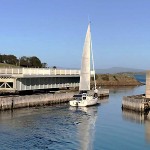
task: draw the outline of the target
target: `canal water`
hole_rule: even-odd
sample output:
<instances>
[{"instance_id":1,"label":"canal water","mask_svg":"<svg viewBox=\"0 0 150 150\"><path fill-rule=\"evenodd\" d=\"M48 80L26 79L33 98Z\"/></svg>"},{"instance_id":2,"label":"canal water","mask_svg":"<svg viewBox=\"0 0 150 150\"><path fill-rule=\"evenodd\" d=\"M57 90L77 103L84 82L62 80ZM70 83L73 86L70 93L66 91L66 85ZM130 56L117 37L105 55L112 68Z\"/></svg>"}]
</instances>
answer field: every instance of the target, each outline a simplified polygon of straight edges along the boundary
<instances>
[{"instance_id":1,"label":"canal water","mask_svg":"<svg viewBox=\"0 0 150 150\"><path fill-rule=\"evenodd\" d=\"M30 150L28 149L45 150L47 149L52 150L94 150L150 150L150 113L140 114L128 111L122 111L121 106L123 96L138 94L143 94L145 91L145 86L136 87L132 87L110 88L110 97L99 101L100 104L96 106L85 108L75 108L71 107L67 104L56 105L52 106L40 107L29 108L14 110L13 112L9 111L0 112L0 149L4 150L9 149Z\"/></svg>"},{"instance_id":2,"label":"canal water","mask_svg":"<svg viewBox=\"0 0 150 150\"><path fill-rule=\"evenodd\" d=\"M137 79L135 80L137 80L143 83L146 83L146 74L137 74L133 76Z\"/></svg>"}]
</instances>

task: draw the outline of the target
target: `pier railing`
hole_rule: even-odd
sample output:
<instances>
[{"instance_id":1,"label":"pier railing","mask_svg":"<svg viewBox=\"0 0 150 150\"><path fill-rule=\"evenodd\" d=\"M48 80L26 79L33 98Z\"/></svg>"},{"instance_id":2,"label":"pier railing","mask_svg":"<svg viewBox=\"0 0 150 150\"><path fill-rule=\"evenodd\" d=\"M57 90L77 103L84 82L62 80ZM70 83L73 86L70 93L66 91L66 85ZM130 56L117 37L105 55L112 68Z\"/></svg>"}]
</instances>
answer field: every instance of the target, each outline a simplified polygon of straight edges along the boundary
<instances>
[{"instance_id":1,"label":"pier railing","mask_svg":"<svg viewBox=\"0 0 150 150\"><path fill-rule=\"evenodd\" d=\"M80 75L80 70L72 70L58 69L42 68L1 68L0 71L0 75ZM94 75L94 71L91 71L91 75Z\"/></svg>"},{"instance_id":2,"label":"pier railing","mask_svg":"<svg viewBox=\"0 0 150 150\"><path fill-rule=\"evenodd\" d=\"M30 75L78 75L80 74L80 70L67 70L57 69L41 68L1 68L0 70L0 74L10 75L11 73L11 75L15 74Z\"/></svg>"}]
</instances>

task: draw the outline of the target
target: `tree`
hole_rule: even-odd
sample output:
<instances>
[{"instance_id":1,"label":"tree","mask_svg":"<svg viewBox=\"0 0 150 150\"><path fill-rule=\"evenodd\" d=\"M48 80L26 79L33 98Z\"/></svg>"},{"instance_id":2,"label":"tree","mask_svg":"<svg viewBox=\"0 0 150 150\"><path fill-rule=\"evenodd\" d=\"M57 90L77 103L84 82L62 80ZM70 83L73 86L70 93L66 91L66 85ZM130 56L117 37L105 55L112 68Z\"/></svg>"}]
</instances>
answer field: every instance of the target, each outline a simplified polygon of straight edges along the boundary
<instances>
[{"instance_id":1,"label":"tree","mask_svg":"<svg viewBox=\"0 0 150 150\"><path fill-rule=\"evenodd\" d=\"M4 62L2 60L2 55L0 53L0 63Z\"/></svg>"},{"instance_id":2,"label":"tree","mask_svg":"<svg viewBox=\"0 0 150 150\"><path fill-rule=\"evenodd\" d=\"M7 55L7 61L5 61L9 64L11 64L16 65L18 61L17 57L13 55Z\"/></svg>"},{"instance_id":3,"label":"tree","mask_svg":"<svg viewBox=\"0 0 150 150\"><path fill-rule=\"evenodd\" d=\"M30 60L31 67L37 67L41 68L42 67L42 63L41 63L40 59L35 56L31 57L30 57L29 61Z\"/></svg>"},{"instance_id":4,"label":"tree","mask_svg":"<svg viewBox=\"0 0 150 150\"><path fill-rule=\"evenodd\" d=\"M2 61L3 63L7 63L7 58L8 60L7 55L3 54L5 55L2 55Z\"/></svg>"},{"instance_id":5,"label":"tree","mask_svg":"<svg viewBox=\"0 0 150 150\"><path fill-rule=\"evenodd\" d=\"M30 58L25 56L22 56L20 59L20 66L26 67L30 67L31 66L30 62Z\"/></svg>"},{"instance_id":6,"label":"tree","mask_svg":"<svg viewBox=\"0 0 150 150\"><path fill-rule=\"evenodd\" d=\"M1 63L5 63L9 64L16 65L18 61L17 57L13 55L7 55L3 54L5 55L0 55L0 61Z\"/></svg>"},{"instance_id":7,"label":"tree","mask_svg":"<svg viewBox=\"0 0 150 150\"><path fill-rule=\"evenodd\" d=\"M55 66L53 66L53 69L57 69L57 67Z\"/></svg>"},{"instance_id":8,"label":"tree","mask_svg":"<svg viewBox=\"0 0 150 150\"><path fill-rule=\"evenodd\" d=\"M45 68L47 67L47 63L41 63L40 59L38 57L34 56L30 57L22 56L21 58L17 59L17 57L13 55L7 55L3 54L5 55L0 54L0 63L5 63L9 64L22 66L25 67L31 67L35 68L33 67L39 68L43 67Z\"/></svg>"}]
</instances>

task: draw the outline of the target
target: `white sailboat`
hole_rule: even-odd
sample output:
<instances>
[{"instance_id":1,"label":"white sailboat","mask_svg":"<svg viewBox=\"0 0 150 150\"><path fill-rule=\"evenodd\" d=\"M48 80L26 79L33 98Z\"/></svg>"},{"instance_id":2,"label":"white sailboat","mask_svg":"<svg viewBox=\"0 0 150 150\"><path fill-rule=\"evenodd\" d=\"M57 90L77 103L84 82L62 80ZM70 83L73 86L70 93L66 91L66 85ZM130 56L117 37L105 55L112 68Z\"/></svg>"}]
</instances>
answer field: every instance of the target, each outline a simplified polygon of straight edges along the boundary
<instances>
[{"instance_id":1,"label":"white sailboat","mask_svg":"<svg viewBox=\"0 0 150 150\"><path fill-rule=\"evenodd\" d=\"M71 100L70 103L71 106L91 106L97 104L98 100L98 98L93 95L88 95L88 93L90 90L90 86L91 70L90 68L91 60L90 58L92 53L92 58L93 68L94 76L95 90L93 91L98 92L96 88L95 73L94 68L94 64L92 48L91 33L90 29L90 25L89 23L85 39L83 51L82 58L81 70L80 75L80 79L79 90L80 94L74 96L75 98L75 100Z\"/></svg>"}]
</instances>

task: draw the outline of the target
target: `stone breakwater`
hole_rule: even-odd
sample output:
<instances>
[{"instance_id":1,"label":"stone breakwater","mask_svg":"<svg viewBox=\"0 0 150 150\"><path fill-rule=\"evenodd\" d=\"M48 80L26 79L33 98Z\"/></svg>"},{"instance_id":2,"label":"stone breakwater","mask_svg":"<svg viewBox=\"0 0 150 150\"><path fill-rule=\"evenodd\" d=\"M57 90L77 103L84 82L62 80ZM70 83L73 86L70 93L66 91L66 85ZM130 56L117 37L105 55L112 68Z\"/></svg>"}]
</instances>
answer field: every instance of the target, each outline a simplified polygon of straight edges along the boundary
<instances>
[{"instance_id":1,"label":"stone breakwater","mask_svg":"<svg viewBox=\"0 0 150 150\"><path fill-rule=\"evenodd\" d=\"M17 96L1 96L0 99L0 110L7 110L19 108L28 107L38 106L49 105L60 103L63 103L68 102L72 99L74 94L76 93L74 92L67 92L65 93L61 93L49 94L51 93L45 94L37 94L33 95Z\"/></svg>"},{"instance_id":2,"label":"stone breakwater","mask_svg":"<svg viewBox=\"0 0 150 150\"><path fill-rule=\"evenodd\" d=\"M127 75L121 74L97 74L96 77L97 86L133 86L144 85L138 81L133 77ZM92 79L91 85L94 85L94 83Z\"/></svg>"}]
</instances>

